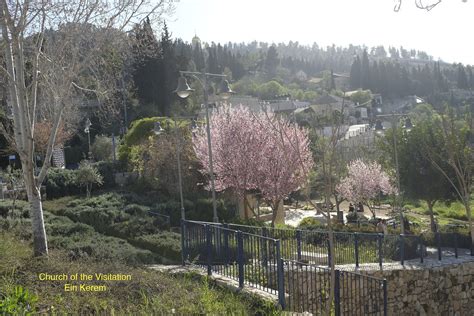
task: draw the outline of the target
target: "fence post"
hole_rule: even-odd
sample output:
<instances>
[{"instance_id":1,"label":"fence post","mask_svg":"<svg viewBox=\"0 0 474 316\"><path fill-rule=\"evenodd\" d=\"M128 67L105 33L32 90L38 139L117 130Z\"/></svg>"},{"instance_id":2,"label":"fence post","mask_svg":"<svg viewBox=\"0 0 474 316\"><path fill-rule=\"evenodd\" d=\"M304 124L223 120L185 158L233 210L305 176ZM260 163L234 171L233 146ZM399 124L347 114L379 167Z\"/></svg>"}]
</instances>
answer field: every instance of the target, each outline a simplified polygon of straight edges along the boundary
<instances>
[{"instance_id":1,"label":"fence post","mask_svg":"<svg viewBox=\"0 0 474 316\"><path fill-rule=\"evenodd\" d=\"M387 288L387 280L385 279L383 279L383 315L386 316L388 315L387 311L388 303L388 298L387 293L388 289Z\"/></svg>"},{"instance_id":2,"label":"fence post","mask_svg":"<svg viewBox=\"0 0 474 316\"><path fill-rule=\"evenodd\" d=\"M418 239L419 239L420 255L420 262L423 263L424 261L424 249L423 240L421 236L419 236Z\"/></svg>"},{"instance_id":3,"label":"fence post","mask_svg":"<svg viewBox=\"0 0 474 316\"><path fill-rule=\"evenodd\" d=\"M212 233L211 226L209 225L205 225L206 231L206 235L207 255L207 273L209 276L212 275Z\"/></svg>"},{"instance_id":4,"label":"fence post","mask_svg":"<svg viewBox=\"0 0 474 316\"><path fill-rule=\"evenodd\" d=\"M378 254L379 264L380 268L382 268L383 262L382 243L383 234L378 234L377 239L378 237Z\"/></svg>"},{"instance_id":5,"label":"fence post","mask_svg":"<svg viewBox=\"0 0 474 316\"><path fill-rule=\"evenodd\" d=\"M457 233L453 233L454 235L454 242L455 254L455 258L458 258L458 238Z\"/></svg>"},{"instance_id":6,"label":"fence post","mask_svg":"<svg viewBox=\"0 0 474 316\"><path fill-rule=\"evenodd\" d=\"M263 238L261 239L262 243L262 253L263 251L262 258L262 265L266 267L268 263L267 252L268 252L267 247L267 239ZM262 235L263 237L267 237L268 235L267 229L266 227L262 227Z\"/></svg>"},{"instance_id":7,"label":"fence post","mask_svg":"<svg viewBox=\"0 0 474 316\"><path fill-rule=\"evenodd\" d=\"M336 316L340 316L341 312L340 314L340 270L336 270L334 271L335 273L334 300L335 314Z\"/></svg>"},{"instance_id":8,"label":"fence post","mask_svg":"<svg viewBox=\"0 0 474 316\"><path fill-rule=\"evenodd\" d=\"M302 241L301 231L299 230L296 231L297 249L297 257L298 261L301 261L302 257L301 241Z\"/></svg>"},{"instance_id":9,"label":"fence post","mask_svg":"<svg viewBox=\"0 0 474 316\"><path fill-rule=\"evenodd\" d=\"M331 267L332 257L331 249L330 245L329 234L328 237L327 241L328 257L328 266Z\"/></svg>"},{"instance_id":10,"label":"fence post","mask_svg":"<svg viewBox=\"0 0 474 316\"><path fill-rule=\"evenodd\" d=\"M404 235L402 234L400 234L400 255L401 265L404 265L404 258L405 244Z\"/></svg>"},{"instance_id":11,"label":"fence post","mask_svg":"<svg viewBox=\"0 0 474 316\"><path fill-rule=\"evenodd\" d=\"M228 234L229 234L228 228L228 224L224 224L224 231L223 229L224 237L224 262L226 266L229 262L229 238Z\"/></svg>"},{"instance_id":12,"label":"fence post","mask_svg":"<svg viewBox=\"0 0 474 316\"><path fill-rule=\"evenodd\" d=\"M185 266L186 252L186 245L185 240L186 236L185 231L186 227L185 226L185 221L183 220L181 220L181 246L182 252L181 250L182 256L182 265Z\"/></svg>"},{"instance_id":13,"label":"fence post","mask_svg":"<svg viewBox=\"0 0 474 316\"><path fill-rule=\"evenodd\" d=\"M237 247L238 252L237 257L238 265L239 277L238 275L239 281L239 287L243 289L244 283L244 257L243 240L243 236L241 231L237 231L237 237L238 249Z\"/></svg>"},{"instance_id":14,"label":"fence post","mask_svg":"<svg viewBox=\"0 0 474 316\"><path fill-rule=\"evenodd\" d=\"M438 260L441 261L442 259L441 241L441 236L439 232L436 232L437 245L438 251Z\"/></svg>"},{"instance_id":15,"label":"fence post","mask_svg":"<svg viewBox=\"0 0 474 316\"><path fill-rule=\"evenodd\" d=\"M358 246L359 242L358 238L358 233L354 233L354 240L355 258L355 262L357 269L359 266L359 248Z\"/></svg>"},{"instance_id":16,"label":"fence post","mask_svg":"<svg viewBox=\"0 0 474 316\"><path fill-rule=\"evenodd\" d=\"M284 279L283 260L281 257L281 251L280 246L281 248L280 240L276 240L276 247L277 269L277 280L278 296L278 300L283 310L285 307L285 300Z\"/></svg>"}]
</instances>

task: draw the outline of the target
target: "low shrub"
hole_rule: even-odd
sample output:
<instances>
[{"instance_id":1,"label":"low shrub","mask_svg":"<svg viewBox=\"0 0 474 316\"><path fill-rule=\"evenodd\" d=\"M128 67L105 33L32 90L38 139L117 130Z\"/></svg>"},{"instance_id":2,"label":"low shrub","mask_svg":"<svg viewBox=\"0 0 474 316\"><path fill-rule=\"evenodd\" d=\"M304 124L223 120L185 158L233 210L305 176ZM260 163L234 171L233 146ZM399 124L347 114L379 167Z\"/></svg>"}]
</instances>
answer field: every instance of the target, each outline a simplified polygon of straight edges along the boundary
<instances>
[{"instance_id":1,"label":"low shrub","mask_svg":"<svg viewBox=\"0 0 474 316\"><path fill-rule=\"evenodd\" d=\"M108 261L121 262L133 265L154 263L156 256L149 251L136 248L124 240L116 237L106 236L94 232L92 233L76 233L66 237L57 235L49 237L49 241L52 248L66 250L69 258L72 260L77 260L83 258L90 258L96 261Z\"/></svg>"},{"instance_id":2,"label":"low shrub","mask_svg":"<svg viewBox=\"0 0 474 316\"><path fill-rule=\"evenodd\" d=\"M174 262L177 263L181 261L181 238L180 234L169 232L159 232L161 233L141 236L135 238L130 242L134 245L141 248L149 250Z\"/></svg>"},{"instance_id":3,"label":"low shrub","mask_svg":"<svg viewBox=\"0 0 474 316\"><path fill-rule=\"evenodd\" d=\"M75 171L67 169L50 168L44 183L46 187L46 194L48 199L57 198L62 197L68 195L76 195L81 193L80 187L76 184L75 179Z\"/></svg>"},{"instance_id":4,"label":"low shrub","mask_svg":"<svg viewBox=\"0 0 474 316\"><path fill-rule=\"evenodd\" d=\"M346 216L347 222L349 223L366 222L368 221L367 217L364 216L364 215L354 211L353 212L349 212Z\"/></svg>"},{"instance_id":5,"label":"low shrub","mask_svg":"<svg viewBox=\"0 0 474 316\"><path fill-rule=\"evenodd\" d=\"M313 217L305 217L307 218L303 218L299 224L299 228L305 229L308 227L312 227L312 229L318 229L316 228L324 229L326 225L317 219Z\"/></svg>"},{"instance_id":6,"label":"low shrub","mask_svg":"<svg viewBox=\"0 0 474 316\"><path fill-rule=\"evenodd\" d=\"M7 218L7 217L16 218L29 218L30 214L29 215L30 205L27 201L20 200L16 200L14 204L12 200L1 200L0 203L0 217Z\"/></svg>"},{"instance_id":7,"label":"low shrub","mask_svg":"<svg viewBox=\"0 0 474 316\"><path fill-rule=\"evenodd\" d=\"M124 207L124 212L130 215L139 216L143 216L147 215L150 208L148 207L136 204L129 204Z\"/></svg>"},{"instance_id":8,"label":"low shrub","mask_svg":"<svg viewBox=\"0 0 474 316\"><path fill-rule=\"evenodd\" d=\"M194 220L209 221L213 221L213 204L212 199L198 199L196 202L194 210L193 210L188 214L187 218ZM235 216L235 212L230 205L226 205L225 200L220 199L215 202L217 202L217 213L219 220L227 222L231 220Z\"/></svg>"},{"instance_id":9,"label":"low shrub","mask_svg":"<svg viewBox=\"0 0 474 316\"><path fill-rule=\"evenodd\" d=\"M130 238L134 238L137 236L156 233L163 229L167 228L165 222L160 218L154 218L147 216L142 218L138 217L132 217L128 220L116 223L110 226L106 231L107 234L127 239Z\"/></svg>"}]
</instances>

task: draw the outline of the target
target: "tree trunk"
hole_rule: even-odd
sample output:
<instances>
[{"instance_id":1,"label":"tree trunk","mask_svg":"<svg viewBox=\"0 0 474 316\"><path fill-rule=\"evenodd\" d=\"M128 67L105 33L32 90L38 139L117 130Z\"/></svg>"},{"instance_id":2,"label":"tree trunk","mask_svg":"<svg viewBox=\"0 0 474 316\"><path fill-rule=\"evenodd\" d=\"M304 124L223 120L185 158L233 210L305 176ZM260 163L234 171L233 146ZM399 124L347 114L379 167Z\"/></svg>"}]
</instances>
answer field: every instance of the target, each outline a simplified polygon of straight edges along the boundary
<instances>
[{"instance_id":1,"label":"tree trunk","mask_svg":"<svg viewBox=\"0 0 474 316\"><path fill-rule=\"evenodd\" d=\"M271 227L273 228L275 227L275 223L277 216L278 209L279 203L279 201L275 202L272 202L271 204L272 212L272 216Z\"/></svg>"},{"instance_id":2,"label":"tree trunk","mask_svg":"<svg viewBox=\"0 0 474 316\"><path fill-rule=\"evenodd\" d=\"M343 199L339 199L337 194L334 194L336 208L337 214L336 212L337 216L338 222L342 224L344 223L343 213L340 209L340 204L342 203Z\"/></svg>"},{"instance_id":3,"label":"tree trunk","mask_svg":"<svg viewBox=\"0 0 474 316\"><path fill-rule=\"evenodd\" d=\"M28 197L31 207L31 213L33 238L34 256L48 255L47 239L44 222L42 205L40 189L33 183L26 183L25 184L27 191ZM30 177L28 177L28 182L29 182Z\"/></svg>"},{"instance_id":4,"label":"tree trunk","mask_svg":"<svg viewBox=\"0 0 474 316\"><path fill-rule=\"evenodd\" d=\"M377 218L376 217L376 215L374 207L370 206L371 205L367 202L366 204L369 209L369 210L372 214L373 219Z\"/></svg>"},{"instance_id":5,"label":"tree trunk","mask_svg":"<svg viewBox=\"0 0 474 316\"><path fill-rule=\"evenodd\" d=\"M330 316L331 315L332 315L334 311L332 309L332 303L334 302L335 292L335 260L334 233L332 229L332 226L329 208L327 211L328 217L328 237L329 247L330 257L328 253L328 258L331 258L330 265L330 280L329 303L326 308L326 315Z\"/></svg>"},{"instance_id":6,"label":"tree trunk","mask_svg":"<svg viewBox=\"0 0 474 316\"><path fill-rule=\"evenodd\" d=\"M433 209L435 202L435 201L428 200L426 201L428 206L430 219L430 225L432 233L437 231L437 227L435 221L433 210Z\"/></svg>"}]
</instances>

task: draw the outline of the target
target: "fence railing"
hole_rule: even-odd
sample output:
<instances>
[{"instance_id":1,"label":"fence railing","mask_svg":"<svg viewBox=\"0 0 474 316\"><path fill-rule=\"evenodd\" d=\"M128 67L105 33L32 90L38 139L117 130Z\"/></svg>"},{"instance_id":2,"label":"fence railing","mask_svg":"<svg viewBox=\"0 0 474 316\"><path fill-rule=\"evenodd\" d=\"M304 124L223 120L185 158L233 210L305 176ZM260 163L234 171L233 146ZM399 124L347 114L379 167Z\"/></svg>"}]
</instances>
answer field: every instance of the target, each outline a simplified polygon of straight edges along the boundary
<instances>
[{"instance_id":1,"label":"fence railing","mask_svg":"<svg viewBox=\"0 0 474 316\"><path fill-rule=\"evenodd\" d=\"M280 240L227 228L221 225L189 221L182 221L182 236L183 264L193 264L205 268L209 276L214 272L238 281L240 287L248 285L276 295L281 293L278 287L282 285L281 277L282 269L280 265L281 251Z\"/></svg>"},{"instance_id":2,"label":"fence railing","mask_svg":"<svg viewBox=\"0 0 474 316\"><path fill-rule=\"evenodd\" d=\"M223 224L230 228L281 240L281 249L283 257L299 261L329 265L332 259L336 265L353 264L358 268L360 264L369 263L378 263L381 267L384 262L400 262L403 266L407 260L419 260L422 264L427 257L441 259L448 257L457 257L470 251L470 255L474 255L474 248L471 243L471 237L455 233L430 233L419 236L413 235L388 235L373 233L362 233L334 232L334 254L329 250L329 235L328 231L309 230L287 229L251 226L235 224Z\"/></svg>"},{"instance_id":3,"label":"fence railing","mask_svg":"<svg viewBox=\"0 0 474 316\"><path fill-rule=\"evenodd\" d=\"M147 212L150 216L154 216L159 218L165 222L167 226L171 227L171 217L167 215L162 214L154 211L147 211Z\"/></svg>"},{"instance_id":4,"label":"fence railing","mask_svg":"<svg viewBox=\"0 0 474 316\"><path fill-rule=\"evenodd\" d=\"M286 302L286 309L290 311L299 313L308 312L314 315L327 315L327 311L331 315L387 315L387 284L386 280L351 272L336 270L334 272L334 296L332 301L330 300L331 280L331 273L330 269L313 264L306 264L292 260L286 260L282 259L285 273L285 283L284 287L288 295Z\"/></svg>"},{"instance_id":5,"label":"fence railing","mask_svg":"<svg viewBox=\"0 0 474 316\"><path fill-rule=\"evenodd\" d=\"M335 270L335 315L353 315L357 316L374 315L387 315L388 303L387 290L387 280L378 278L353 272Z\"/></svg>"},{"instance_id":6,"label":"fence railing","mask_svg":"<svg viewBox=\"0 0 474 316\"><path fill-rule=\"evenodd\" d=\"M239 287L250 286L277 295L279 303L282 307L295 312L303 312L307 311L317 314L324 314L327 308L333 309L335 315L345 315L345 311L358 308L368 315L385 315L386 307L386 282L381 285L382 280L354 273L347 273L339 270L335 270L335 293L333 301L329 302L330 284L330 269L316 263L310 264L299 260L285 259L285 254L295 253L301 257L307 252L314 251L322 255L327 251L327 237L323 234L317 235L311 234L312 242L303 242L306 231L276 230L267 231L263 228L250 229L248 226L246 232L234 229L238 226L190 221L182 221L181 231L182 235L183 265L190 264L199 266L206 270L209 275L216 273L238 281ZM324 260L332 260L325 256ZM340 239L341 243L348 241Z\"/></svg>"}]
</instances>

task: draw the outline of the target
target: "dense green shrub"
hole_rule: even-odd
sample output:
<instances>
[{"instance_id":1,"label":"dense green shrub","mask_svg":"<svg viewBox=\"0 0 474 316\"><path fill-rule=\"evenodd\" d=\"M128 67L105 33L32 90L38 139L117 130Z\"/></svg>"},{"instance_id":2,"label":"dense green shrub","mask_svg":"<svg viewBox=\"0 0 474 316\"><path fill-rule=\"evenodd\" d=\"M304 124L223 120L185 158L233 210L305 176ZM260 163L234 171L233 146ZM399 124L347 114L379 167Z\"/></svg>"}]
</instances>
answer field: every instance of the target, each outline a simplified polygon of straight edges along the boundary
<instances>
[{"instance_id":1,"label":"dense green shrub","mask_svg":"<svg viewBox=\"0 0 474 316\"><path fill-rule=\"evenodd\" d=\"M103 183L102 188L105 189L110 189L115 187L116 186L115 177L115 173L119 172L120 166L118 162L102 161L97 162L92 164L99 172L102 175L103 179Z\"/></svg>"},{"instance_id":2,"label":"dense green shrub","mask_svg":"<svg viewBox=\"0 0 474 316\"><path fill-rule=\"evenodd\" d=\"M347 222L350 223L365 222L368 220L364 215L354 211L353 212L349 212L346 216Z\"/></svg>"},{"instance_id":3,"label":"dense green shrub","mask_svg":"<svg viewBox=\"0 0 474 316\"><path fill-rule=\"evenodd\" d=\"M155 122L160 122L162 127L172 126L172 120L162 117L151 117L137 120L132 123L130 128L124 138L122 143L119 147L119 159L123 161L128 161L132 146L139 144L153 134L153 130Z\"/></svg>"},{"instance_id":4,"label":"dense green shrub","mask_svg":"<svg viewBox=\"0 0 474 316\"><path fill-rule=\"evenodd\" d=\"M128 220L113 224L105 231L110 235L117 236L123 238L133 238L137 236L148 234L152 234L157 232L161 229L167 229L167 223L160 218L154 218L149 216L143 217L133 216Z\"/></svg>"},{"instance_id":5,"label":"dense green shrub","mask_svg":"<svg viewBox=\"0 0 474 316\"><path fill-rule=\"evenodd\" d=\"M213 221L213 208L212 199L198 199L194 205L191 201L185 200L184 203L185 213L186 219L204 221ZM171 217L171 226L179 226L181 216L180 214L181 210L180 201L170 200L166 202L157 204L152 210ZM220 221L229 222L235 217L235 211L233 210L231 205L227 205L224 200L220 199L217 202L217 212Z\"/></svg>"},{"instance_id":6,"label":"dense green shrub","mask_svg":"<svg viewBox=\"0 0 474 316\"><path fill-rule=\"evenodd\" d=\"M90 257L96 260L111 260L136 264L149 263L156 262L156 256L149 251L136 248L125 240L111 236L105 236L99 233L90 225L79 222L75 222L64 216L57 216L45 211L45 226L49 239L50 245L55 248L67 250L70 258L75 260L81 258Z\"/></svg>"},{"instance_id":7,"label":"dense green shrub","mask_svg":"<svg viewBox=\"0 0 474 316\"><path fill-rule=\"evenodd\" d=\"M111 161L113 158L113 145L112 138L104 135L97 135L91 147L91 151L94 158L98 161Z\"/></svg>"},{"instance_id":8,"label":"dense green shrub","mask_svg":"<svg viewBox=\"0 0 474 316\"><path fill-rule=\"evenodd\" d=\"M86 257L90 257L100 261L104 260L106 261L111 260L117 262L124 262L132 264L154 263L155 256L150 251L146 250L138 249L131 245L125 240L114 237L106 236L96 233L85 233L87 234L77 233L67 237L61 236L51 236L49 240L52 247L67 250L70 258L75 260Z\"/></svg>"},{"instance_id":9,"label":"dense green shrub","mask_svg":"<svg viewBox=\"0 0 474 316\"><path fill-rule=\"evenodd\" d=\"M169 201L162 203L157 204L150 210L158 213L170 216L171 226L179 226L181 218L181 205L179 201L169 200ZM192 202L188 200L184 200L184 206L186 219L193 219L194 210L195 206Z\"/></svg>"},{"instance_id":10,"label":"dense green shrub","mask_svg":"<svg viewBox=\"0 0 474 316\"><path fill-rule=\"evenodd\" d=\"M134 245L151 251L172 261L176 262L180 262L181 258L181 238L180 234L169 232L161 232L157 234L146 235L135 238L130 242Z\"/></svg>"},{"instance_id":11,"label":"dense green shrub","mask_svg":"<svg viewBox=\"0 0 474 316\"><path fill-rule=\"evenodd\" d=\"M30 205L27 201L20 200L16 200L14 204L12 200L0 200L0 217L6 218L7 216L13 218L29 218L30 214L29 215Z\"/></svg>"},{"instance_id":12,"label":"dense green shrub","mask_svg":"<svg viewBox=\"0 0 474 316\"><path fill-rule=\"evenodd\" d=\"M300 221L298 228L307 229L305 228L310 227L313 229L324 229L326 226L326 224L320 223L322 222L313 217L307 217Z\"/></svg>"},{"instance_id":13,"label":"dense green shrub","mask_svg":"<svg viewBox=\"0 0 474 316\"><path fill-rule=\"evenodd\" d=\"M74 222L68 218L63 216L55 216L49 213L45 212L45 226L48 236L62 236L66 237L77 233L84 234L88 234L95 233L94 229L91 226L81 223Z\"/></svg>"},{"instance_id":14,"label":"dense green shrub","mask_svg":"<svg viewBox=\"0 0 474 316\"><path fill-rule=\"evenodd\" d=\"M75 171L67 169L51 168L48 172L45 182L47 199L62 197L68 195L78 195L81 191L80 187L76 184L75 177Z\"/></svg>"},{"instance_id":15,"label":"dense green shrub","mask_svg":"<svg viewBox=\"0 0 474 316\"><path fill-rule=\"evenodd\" d=\"M143 216L147 215L150 208L142 205L134 204L129 204L124 207L124 212L130 215L139 216Z\"/></svg>"},{"instance_id":16,"label":"dense green shrub","mask_svg":"<svg viewBox=\"0 0 474 316\"><path fill-rule=\"evenodd\" d=\"M212 199L206 198L208 199L197 199L195 206L195 210L188 215L189 219L205 221L212 221L213 217L213 204ZM228 222L235 216L235 212L230 205L226 205L225 200L220 199L216 201L217 203L217 214L220 221Z\"/></svg>"},{"instance_id":17,"label":"dense green shrub","mask_svg":"<svg viewBox=\"0 0 474 316\"><path fill-rule=\"evenodd\" d=\"M169 228L167 222L162 218L148 215L149 207L136 204L127 204L126 200L119 195L114 193L110 193L88 199L79 199L71 201L67 204L67 208L57 212L58 214L67 216L67 220L63 217L55 218L47 216L48 222L52 223L46 227L54 236L58 232L63 232L66 237L76 232L83 232L93 227L96 231L106 235L124 239L131 243L136 244L136 240L139 236L161 234L160 230ZM94 249L86 247L81 244L73 249L76 256L95 254ZM154 244L153 246L149 243L146 249L151 250L160 248L162 253L157 253L162 257L169 252L173 254L175 250L162 250L167 247L166 244ZM174 257L170 259L174 261Z\"/></svg>"}]
</instances>

